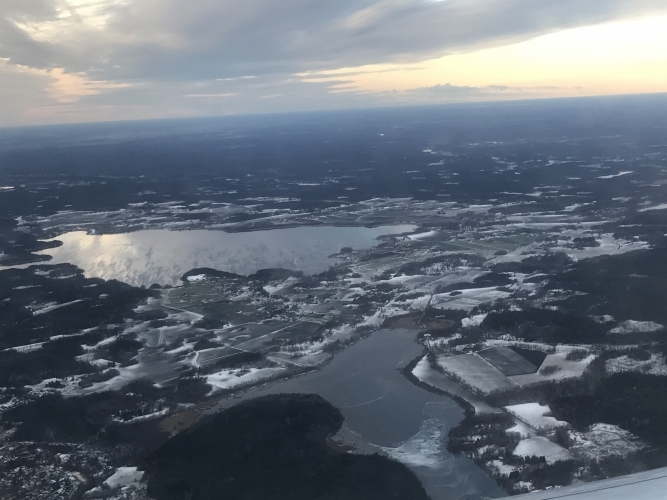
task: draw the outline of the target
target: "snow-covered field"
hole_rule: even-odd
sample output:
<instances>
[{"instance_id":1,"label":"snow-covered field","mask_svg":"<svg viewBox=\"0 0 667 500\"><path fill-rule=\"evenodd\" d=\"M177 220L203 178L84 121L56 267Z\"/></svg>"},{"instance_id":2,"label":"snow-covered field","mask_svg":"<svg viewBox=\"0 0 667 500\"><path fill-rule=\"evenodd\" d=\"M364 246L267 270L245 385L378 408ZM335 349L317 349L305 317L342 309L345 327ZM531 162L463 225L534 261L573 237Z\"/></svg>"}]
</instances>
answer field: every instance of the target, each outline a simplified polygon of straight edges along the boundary
<instances>
[{"instance_id":1,"label":"snow-covered field","mask_svg":"<svg viewBox=\"0 0 667 500\"><path fill-rule=\"evenodd\" d=\"M617 255L637 250L649 248L649 244L641 241L629 241L614 238L613 234L596 235L596 240L600 245L596 247L587 247L582 249L574 248L561 248L567 255L574 260L578 260L606 255Z\"/></svg>"},{"instance_id":2,"label":"snow-covered field","mask_svg":"<svg viewBox=\"0 0 667 500\"><path fill-rule=\"evenodd\" d=\"M267 358L271 360L283 364L304 367L313 367L322 365L332 357L332 354L321 351L309 352L299 352L300 356L295 358L291 355L294 353L282 352L273 353Z\"/></svg>"},{"instance_id":3,"label":"snow-covered field","mask_svg":"<svg viewBox=\"0 0 667 500\"><path fill-rule=\"evenodd\" d=\"M258 383L262 380L274 377L287 370L282 367L271 368L253 368L246 370L224 370L206 376L206 382L213 387L211 393L226 389L231 389L242 385Z\"/></svg>"},{"instance_id":4,"label":"snow-covered field","mask_svg":"<svg viewBox=\"0 0 667 500\"><path fill-rule=\"evenodd\" d=\"M113 489L123 487L137 482L141 480L144 474L143 470L138 472L137 467L121 467L110 477L104 481L104 484Z\"/></svg>"},{"instance_id":5,"label":"snow-covered field","mask_svg":"<svg viewBox=\"0 0 667 500\"><path fill-rule=\"evenodd\" d=\"M479 397L463 387L446 375L442 374L431 366L427 356L424 356L414 368L412 373L419 381L444 392L460 397L473 406L477 414L481 414L498 413L500 410L491 406L485 402Z\"/></svg>"},{"instance_id":6,"label":"snow-covered field","mask_svg":"<svg viewBox=\"0 0 667 500\"><path fill-rule=\"evenodd\" d=\"M509 435L513 433L520 435L521 439L528 439L536 435L535 431L523 423L521 422L516 422L514 426L506 431Z\"/></svg>"},{"instance_id":7,"label":"snow-covered field","mask_svg":"<svg viewBox=\"0 0 667 500\"><path fill-rule=\"evenodd\" d=\"M578 227L557 232L559 238L555 243L551 242L546 244L542 242L536 242L519 248L505 255L494 258L489 262L492 264L521 261L533 254L541 254L548 250L554 252L564 252L575 261L605 255L617 255L637 250L649 248L649 244L642 241L630 241L622 239L617 239L610 233L598 233L588 229L600 223L579 222ZM517 222L516 227L532 227L544 229L549 229L556 226L576 222L576 218L571 216L565 218L554 214L548 222L534 223ZM579 248L572 247L572 240L578 237L594 237L599 246ZM513 217L519 220L530 218L524 215Z\"/></svg>"},{"instance_id":8,"label":"snow-covered field","mask_svg":"<svg viewBox=\"0 0 667 500\"><path fill-rule=\"evenodd\" d=\"M537 373L521 375L517 375L509 377L516 385L524 386L551 381L559 381L572 378L578 378L582 376L585 370L591 362L595 359L595 355L590 355L580 361L573 361L565 359L570 350L561 350L553 354L548 355ZM550 373L550 369L555 371Z\"/></svg>"},{"instance_id":9,"label":"snow-covered field","mask_svg":"<svg viewBox=\"0 0 667 500\"><path fill-rule=\"evenodd\" d=\"M504 463L500 460L492 460L487 465L496 471L496 473L502 476L508 476L517 469L515 466L509 465Z\"/></svg>"},{"instance_id":10,"label":"snow-covered field","mask_svg":"<svg viewBox=\"0 0 667 500\"><path fill-rule=\"evenodd\" d=\"M447 293L434 295L431 304L435 307L441 309L457 309L469 311L482 304L504 298L509 297L511 293L499 290L495 287L482 288L461 290L456 293L451 292Z\"/></svg>"},{"instance_id":11,"label":"snow-covered field","mask_svg":"<svg viewBox=\"0 0 667 500\"><path fill-rule=\"evenodd\" d=\"M549 406L543 406L536 402L532 402L522 404L507 406L506 409L522 421L537 430L550 430L562 426L568 425L567 422L559 421L551 415L550 417L551 410Z\"/></svg>"},{"instance_id":12,"label":"snow-covered field","mask_svg":"<svg viewBox=\"0 0 667 500\"><path fill-rule=\"evenodd\" d=\"M464 318L461 323L463 328L478 326L483 322L487 315L488 314L478 314L480 315L475 315L468 318Z\"/></svg>"},{"instance_id":13,"label":"snow-covered field","mask_svg":"<svg viewBox=\"0 0 667 500\"><path fill-rule=\"evenodd\" d=\"M488 394L498 391L509 390L515 387L513 383L499 371L489 364L479 356L475 354L466 354L454 356L439 356L438 363L443 370L469 387L484 394Z\"/></svg>"},{"instance_id":14,"label":"snow-covered field","mask_svg":"<svg viewBox=\"0 0 667 500\"><path fill-rule=\"evenodd\" d=\"M524 457L531 457L533 456L540 457L544 456L549 465L559 461L572 459L573 455L569 451L546 438L541 436L537 436L520 441L513 453L514 455Z\"/></svg>"}]
</instances>

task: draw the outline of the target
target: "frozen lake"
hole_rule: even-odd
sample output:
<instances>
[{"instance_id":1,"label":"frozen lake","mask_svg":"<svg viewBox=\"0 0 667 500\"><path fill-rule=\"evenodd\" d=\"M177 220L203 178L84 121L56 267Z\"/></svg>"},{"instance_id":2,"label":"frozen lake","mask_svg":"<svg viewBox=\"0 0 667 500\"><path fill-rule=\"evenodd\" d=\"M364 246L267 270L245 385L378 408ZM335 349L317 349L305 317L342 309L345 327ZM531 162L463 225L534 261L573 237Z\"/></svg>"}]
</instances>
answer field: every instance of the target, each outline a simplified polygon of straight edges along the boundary
<instances>
[{"instance_id":1,"label":"frozen lake","mask_svg":"<svg viewBox=\"0 0 667 500\"><path fill-rule=\"evenodd\" d=\"M182 231L150 230L119 234L101 235L91 235L82 231L66 233L53 239L64 242L62 246L41 252L52 257L48 264L70 263L82 268L87 276L108 279L115 279L137 286L149 286L154 283L175 285L184 273L194 268L208 267L224 271L247 275L266 268L284 268L298 270L311 274L327 270L337 260L328 256L339 252L342 247L351 247L355 249L369 248L375 245L379 236L413 231L416 226L408 225L372 227L301 227L238 233L207 230Z\"/></svg>"},{"instance_id":2,"label":"frozen lake","mask_svg":"<svg viewBox=\"0 0 667 500\"><path fill-rule=\"evenodd\" d=\"M245 399L279 393L309 393L318 394L340 409L345 418L345 426L348 432L372 451L383 452L408 466L420 479L431 499L436 500L493 498L507 496L494 480L467 458L451 455L446 448L448 431L463 419L463 411L453 400L427 391L411 383L397 370L421 354L423 348L415 342L416 333L405 330L381 330L336 355L332 361L321 370L302 376L248 390L239 397L223 399L217 409L226 408Z\"/></svg>"}]
</instances>

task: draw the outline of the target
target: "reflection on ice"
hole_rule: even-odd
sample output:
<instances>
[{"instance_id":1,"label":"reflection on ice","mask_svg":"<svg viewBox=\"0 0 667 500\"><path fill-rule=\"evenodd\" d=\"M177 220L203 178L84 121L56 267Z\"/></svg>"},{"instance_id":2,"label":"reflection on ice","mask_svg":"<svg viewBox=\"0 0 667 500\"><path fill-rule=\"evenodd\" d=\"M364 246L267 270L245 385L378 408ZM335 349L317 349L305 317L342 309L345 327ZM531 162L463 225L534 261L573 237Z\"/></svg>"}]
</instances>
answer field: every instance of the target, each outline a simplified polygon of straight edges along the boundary
<instances>
[{"instance_id":1,"label":"reflection on ice","mask_svg":"<svg viewBox=\"0 0 667 500\"><path fill-rule=\"evenodd\" d=\"M367 248L375 245L379 236L387 234L398 234L412 231L415 226L405 225L370 227L301 227L240 233L201 230L189 231L149 230L123 234L101 235L89 235L84 232L70 232L56 238L64 243L61 247L40 252L53 257L49 264L70 263L82 268L87 276L119 280L135 285L149 286L154 283L175 285L183 274L194 268L209 267L229 272L247 275L264 268L284 268L301 270L308 274L324 271L336 261L330 255L339 252L342 247Z\"/></svg>"}]
</instances>

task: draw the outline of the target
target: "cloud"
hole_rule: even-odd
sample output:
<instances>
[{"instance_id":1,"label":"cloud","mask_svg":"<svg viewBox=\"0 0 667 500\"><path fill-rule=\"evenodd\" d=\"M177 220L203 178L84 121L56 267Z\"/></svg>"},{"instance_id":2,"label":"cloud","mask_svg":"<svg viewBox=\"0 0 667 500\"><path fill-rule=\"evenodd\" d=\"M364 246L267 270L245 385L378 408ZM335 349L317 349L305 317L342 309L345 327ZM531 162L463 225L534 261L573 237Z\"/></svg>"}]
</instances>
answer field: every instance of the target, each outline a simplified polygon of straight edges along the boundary
<instances>
[{"instance_id":1,"label":"cloud","mask_svg":"<svg viewBox=\"0 0 667 500\"><path fill-rule=\"evenodd\" d=\"M173 79L231 78L268 73L292 73L388 62L411 61L524 39L548 32L667 9L664 0L452 0L436 2L420 0L339 0L330 3L319 0L46 0L10 0L0 6L3 22L0 38L0 56L22 65L43 68L63 67L67 72L85 72L95 79Z\"/></svg>"},{"instance_id":2,"label":"cloud","mask_svg":"<svg viewBox=\"0 0 667 500\"><path fill-rule=\"evenodd\" d=\"M339 92L354 71L326 76L326 72L367 65L413 63L431 58L516 42L559 30L658 12L667 12L667 4L660 0L274 0L4 0L0 4L0 59L4 60L4 71L26 76L25 69L38 72L32 75L46 86L41 95L51 96L53 105L67 101L81 105L100 102L102 94L114 99L129 99L122 104L140 106L140 94L146 102L169 101L178 113L191 112L194 101L223 100L227 109L242 109L231 101L254 103L248 109L283 108L268 101L293 102L292 92L309 92L303 101L335 105L324 96L332 89L339 94L338 106L350 105L356 98ZM436 95L473 94L478 91L446 87L429 91ZM21 90L3 86L2 100ZM21 79L5 77L6 85L14 85ZM201 99L187 98L199 94Z\"/></svg>"},{"instance_id":3,"label":"cloud","mask_svg":"<svg viewBox=\"0 0 667 500\"><path fill-rule=\"evenodd\" d=\"M426 104L440 104L464 102L476 102L547 98L557 96L577 95L575 94L582 89L575 87L541 86L510 86L506 85L470 86L459 86L446 83L425 87L421 87L403 91L379 92L366 96L376 105L407 104L417 105Z\"/></svg>"}]
</instances>

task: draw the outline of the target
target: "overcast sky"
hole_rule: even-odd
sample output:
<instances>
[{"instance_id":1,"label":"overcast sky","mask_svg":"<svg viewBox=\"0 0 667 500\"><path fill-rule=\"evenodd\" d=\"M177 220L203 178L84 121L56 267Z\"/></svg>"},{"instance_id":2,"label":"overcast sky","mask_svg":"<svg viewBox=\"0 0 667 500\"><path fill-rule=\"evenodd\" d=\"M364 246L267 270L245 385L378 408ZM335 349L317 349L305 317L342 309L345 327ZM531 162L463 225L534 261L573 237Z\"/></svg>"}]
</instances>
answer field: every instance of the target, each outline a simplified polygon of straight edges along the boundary
<instances>
[{"instance_id":1,"label":"overcast sky","mask_svg":"<svg viewBox=\"0 0 667 500\"><path fill-rule=\"evenodd\" d=\"M326 109L390 105L667 91L667 0L133 0L0 0L0 126L53 123Z\"/></svg>"}]
</instances>

